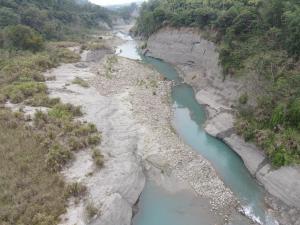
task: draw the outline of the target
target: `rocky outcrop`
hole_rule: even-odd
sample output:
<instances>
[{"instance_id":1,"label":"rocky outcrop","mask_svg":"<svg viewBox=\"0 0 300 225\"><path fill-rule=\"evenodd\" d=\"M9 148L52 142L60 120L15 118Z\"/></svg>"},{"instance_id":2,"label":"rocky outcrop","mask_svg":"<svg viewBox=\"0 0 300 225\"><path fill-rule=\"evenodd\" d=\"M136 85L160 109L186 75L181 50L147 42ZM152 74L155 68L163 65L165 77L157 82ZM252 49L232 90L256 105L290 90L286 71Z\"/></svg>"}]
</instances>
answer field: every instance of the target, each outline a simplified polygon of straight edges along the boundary
<instances>
[{"instance_id":1,"label":"rocky outcrop","mask_svg":"<svg viewBox=\"0 0 300 225\"><path fill-rule=\"evenodd\" d=\"M284 167L276 170L272 168L265 158L264 154L255 145L247 143L241 138L234 134L233 123L234 125L234 112L232 108L240 95L246 90L255 90L255 87L244 78L235 79L228 77L224 80L221 69L218 63L218 53L214 44L204 38L200 31L189 28L178 29L168 28L163 28L151 36L148 41L146 54L153 57L160 58L176 66L181 73L185 81L193 86L197 92L196 97L198 102L206 106L208 113L208 118L205 129L208 133L224 140L242 159L252 175L256 177L266 189L270 193L278 198L290 206L300 208L300 167Z\"/></svg>"}]
</instances>

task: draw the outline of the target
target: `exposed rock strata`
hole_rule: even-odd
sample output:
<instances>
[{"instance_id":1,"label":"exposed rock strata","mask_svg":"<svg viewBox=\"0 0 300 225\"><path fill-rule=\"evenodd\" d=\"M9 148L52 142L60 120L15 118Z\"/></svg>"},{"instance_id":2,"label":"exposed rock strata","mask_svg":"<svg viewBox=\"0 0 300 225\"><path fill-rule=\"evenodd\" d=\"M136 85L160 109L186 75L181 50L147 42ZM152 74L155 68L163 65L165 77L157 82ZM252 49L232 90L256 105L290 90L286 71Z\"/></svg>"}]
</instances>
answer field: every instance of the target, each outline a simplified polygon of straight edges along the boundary
<instances>
[{"instance_id":1,"label":"exposed rock strata","mask_svg":"<svg viewBox=\"0 0 300 225\"><path fill-rule=\"evenodd\" d=\"M199 102L207 107L208 114L208 118L205 129L208 133L224 140L244 161L251 174L257 178L270 193L292 207L300 208L300 167L285 167L275 170L266 162L264 154L255 145L247 143L242 139L233 133L234 115L231 106L235 104L239 96L246 90L255 90L255 85L244 78L235 79L228 77L224 80L221 69L218 63L218 54L215 45L211 42L204 39L198 30L187 28L182 29L164 28L151 36L148 41L146 54L153 57L160 58L176 66L183 76L185 81L193 86L197 92L196 97Z\"/></svg>"}]
</instances>

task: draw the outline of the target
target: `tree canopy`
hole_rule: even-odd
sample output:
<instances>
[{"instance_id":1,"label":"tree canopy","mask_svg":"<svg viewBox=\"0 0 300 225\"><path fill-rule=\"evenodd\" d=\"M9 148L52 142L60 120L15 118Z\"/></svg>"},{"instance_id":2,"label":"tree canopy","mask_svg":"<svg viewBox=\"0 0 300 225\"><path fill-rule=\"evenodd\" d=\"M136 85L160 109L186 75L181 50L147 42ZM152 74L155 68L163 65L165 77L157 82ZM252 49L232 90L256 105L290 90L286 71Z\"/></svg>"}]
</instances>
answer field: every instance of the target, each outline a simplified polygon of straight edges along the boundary
<instances>
[{"instance_id":1,"label":"tree canopy","mask_svg":"<svg viewBox=\"0 0 300 225\"><path fill-rule=\"evenodd\" d=\"M14 26L20 24L28 27L34 31L37 35L41 35L43 39L64 39L66 35L77 34L83 29L93 28L98 26L99 21L105 22L110 25L111 23L111 19L108 10L99 6L89 3L85 0L21 0L0 0L0 27L2 31L0 34L0 40L8 36L2 33L10 29L4 29L9 26ZM20 26L15 28L20 30Z\"/></svg>"}]
</instances>

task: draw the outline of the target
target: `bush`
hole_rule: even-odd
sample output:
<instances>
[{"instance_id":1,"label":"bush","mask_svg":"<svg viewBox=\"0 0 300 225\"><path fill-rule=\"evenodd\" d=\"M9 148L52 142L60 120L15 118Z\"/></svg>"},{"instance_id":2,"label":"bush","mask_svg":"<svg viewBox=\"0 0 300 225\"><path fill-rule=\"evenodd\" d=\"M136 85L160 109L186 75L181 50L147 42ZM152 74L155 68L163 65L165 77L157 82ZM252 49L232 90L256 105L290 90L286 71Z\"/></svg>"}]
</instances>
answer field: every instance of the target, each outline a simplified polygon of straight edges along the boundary
<instances>
[{"instance_id":1,"label":"bush","mask_svg":"<svg viewBox=\"0 0 300 225\"><path fill-rule=\"evenodd\" d=\"M96 214L97 216L98 210L94 205L93 203L89 202L86 206L86 210L85 208L86 214L88 219L92 219Z\"/></svg>"},{"instance_id":2,"label":"bush","mask_svg":"<svg viewBox=\"0 0 300 225\"><path fill-rule=\"evenodd\" d=\"M89 135L88 140L88 144L92 145L96 145L100 143L101 141L101 136L98 134L92 134L94 135Z\"/></svg>"},{"instance_id":3,"label":"bush","mask_svg":"<svg viewBox=\"0 0 300 225\"><path fill-rule=\"evenodd\" d=\"M30 82L26 82L24 83L19 83L8 85L8 86L4 88L4 94L14 103L19 103L28 98L28 97L32 97L36 94L46 94L47 88L45 84L43 83Z\"/></svg>"},{"instance_id":4,"label":"bush","mask_svg":"<svg viewBox=\"0 0 300 225\"><path fill-rule=\"evenodd\" d=\"M245 105L246 104L248 100L248 96L247 93L242 94L239 98L239 103L243 105Z\"/></svg>"},{"instance_id":5,"label":"bush","mask_svg":"<svg viewBox=\"0 0 300 225\"><path fill-rule=\"evenodd\" d=\"M89 86L88 82L82 79L82 78L77 77L71 82L74 84L76 84L82 87L86 88L90 87Z\"/></svg>"},{"instance_id":6,"label":"bush","mask_svg":"<svg viewBox=\"0 0 300 225\"><path fill-rule=\"evenodd\" d=\"M29 27L22 25L17 25L15 26L10 26L4 29L3 34L4 32L4 47L11 49L28 50L30 50L34 52L38 51L42 49L44 44L43 38L35 31Z\"/></svg>"},{"instance_id":7,"label":"bush","mask_svg":"<svg viewBox=\"0 0 300 225\"><path fill-rule=\"evenodd\" d=\"M69 120L73 118L71 117L81 116L83 115L81 111L81 107L79 106L74 106L70 104L60 104L62 103L55 105L48 113L49 116L53 118L61 119L65 119Z\"/></svg>"},{"instance_id":8,"label":"bush","mask_svg":"<svg viewBox=\"0 0 300 225\"><path fill-rule=\"evenodd\" d=\"M277 125L282 124L284 123L286 116L286 112L285 114L286 109L284 105L278 105L273 111L271 121L271 126L273 127Z\"/></svg>"},{"instance_id":9,"label":"bush","mask_svg":"<svg viewBox=\"0 0 300 225\"><path fill-rule=\"evenodd\" d=\"M46 163L49 170L53 172L56 172L62 169L62 168L72 157L72 155L70 151L62 146L58 144L55 144L49 151L49 152L46 157Z\"/></svg>"},{"instance_id":10,"label":"bush","mask_svg":"<svg viewBox=\"0 0 300 225\"><path fill-rule=\"evenodd\" d=\"M77 198L82 196L86 193L87 189L87 187L77 182L67 185L66 190L66 194L69 198L69 196L76 197L77 197Z\"/></svg>"},{"instance_id":11,"label":"bush","mask_svg":"<svg viewBox=\"0 0 300 225\"><path fill-rule=\"evenodd\" d=\"M289 106L288 109L287 117L291 126L298 128L300 131L300 98L296 98L298 99L294 99Z\"/></svg>"},{"instance_id":12,"label":"bush","mask_svg":"<svg viewBox=\"0 0 300 225\"><path fill-rule=\"evenodd\" d=\"M92 151L92 157L95 163L98 168L102 168L104 164L104 157L101 153L99 149L95 148Z\"/></svg>"},{"instance_id":13,"label":"bush","mask_svg":"<svg viewBox=\"0 0 300 225\"><path fill-rule=\"evenodd\" d=\"M80 61L80 55L74 52L69 50L70 49L56 49L54 53L54 57L56 57L56 60L60 61L58 62L67 63L74 63L78 61L79 59Z\"/></svg>"},{"instance_id":14,"label":"bush","mask_svg":"<svg viewBox=\"0 0 300 225\"><path fill-rule=\"evenodd\" d=\"M36 140L35 136L37 132L34 127L26 125L22 114L16 115L6 109L0 109L0 175L1 179L0 186L0 195L0 223L4 225L28 224L49 225L59 224L59 216L64 213L67 202L65 195L65 186L64 181L60 175L49 171L46 167L45 161L47 149L41 146L42 141Z\"/></svg>"},{"instance_id":15,"label":"bush","mask_svg":"<svg viewBox=\"0 0 300 225\"><path fill-rule=\"evenodd\" d=\"M36 107L40 106L47 107L52 107L60 102L60 99L58 98L50 98L44 93L40 93L33 96L33 97L25 101L25 104Z\"/></svg>"},{"instance_id":16,"label":"bush","mask_svg":"<svg viewBox=\"0 0 300 225\"><path fill-rule=\"evenodd\" d=\"M71 151L76 151L84 148L88 146L87 145L85 138L75 137L77 136L73 136L69 137L68 141L68 145Z\"/></svg>"}]
</instances>

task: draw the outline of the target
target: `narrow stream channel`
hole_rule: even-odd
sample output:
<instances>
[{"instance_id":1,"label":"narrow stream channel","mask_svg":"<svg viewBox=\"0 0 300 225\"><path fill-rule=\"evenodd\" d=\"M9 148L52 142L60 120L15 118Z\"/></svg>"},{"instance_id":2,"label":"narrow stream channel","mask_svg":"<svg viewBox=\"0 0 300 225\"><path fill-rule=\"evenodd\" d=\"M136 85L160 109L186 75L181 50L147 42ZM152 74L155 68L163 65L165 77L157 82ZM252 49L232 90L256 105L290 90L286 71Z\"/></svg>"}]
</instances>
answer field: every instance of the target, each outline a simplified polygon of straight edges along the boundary
<instances>
[{"instance_id":1,"label":"narrow stream channel","mask_svg":"<svg viewBox=\"0 0 300 225\"><path fill-rule=\"evenodd\" d=\"M140 56L137 52L135 41L127 37L127 42L119 47L117 51L121 56L133 59L142 59L143 63L151 64L154 68L168 79L175 81L176 85L172 89L172 97L174 112L173 125L180 137L197 152L210 161L223 181L232 191L239 200L244 210L248 217L260 224L269 225L273 225L278 224L272 218L267 215L264 203L264 191L252 177L245 167L243 162L238 155L220 140L207 134L203 129L203 125L205 121L205 109L196 101L194 92L191 86L183 83L176 70L169 64L155 58ZM161 187L157 187L153 182L149 181L145 189L142 194L139 205L139 212L134 219L133 224L136 225L211 225L203 219L199 220L199 216L204 219L205 215L196 215L191 206L191 196L185 196L185 199L178 195L174 196L163 191ZM178 213L178 209L184 212L191 212L187 215L186 213ZM244 225L244 223L233 223L236 225Z\"/></svg>"}]
</instances>

